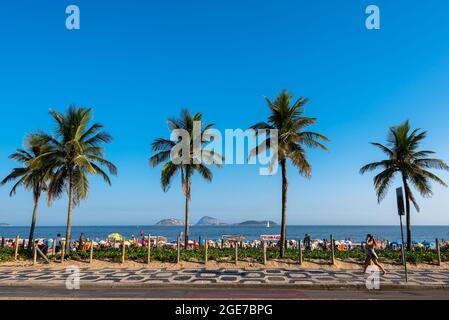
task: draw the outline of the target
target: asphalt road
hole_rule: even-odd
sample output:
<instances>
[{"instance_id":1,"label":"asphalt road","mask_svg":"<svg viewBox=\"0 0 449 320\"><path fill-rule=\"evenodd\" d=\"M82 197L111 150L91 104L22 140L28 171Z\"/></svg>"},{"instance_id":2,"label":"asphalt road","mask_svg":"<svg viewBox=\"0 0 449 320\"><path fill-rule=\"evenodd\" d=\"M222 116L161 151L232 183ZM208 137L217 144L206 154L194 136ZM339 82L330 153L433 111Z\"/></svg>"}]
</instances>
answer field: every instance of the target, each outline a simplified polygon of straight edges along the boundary
<instances>
[{"instance_id":1,"label":"asphalt road","mask_svg":"<svg viewBox=\"0 0 449 320\"><path fill-rule=\"evenodd\" d=\"M315 290L248 288L168 288L158 287L152 288L120 287L114 288L96 287L82 288L79 290L68 290L62 287L11 287L0 287L0 299L119 299L161 299L165 300L172 299L255 299L259 300L268 299L298 299L302 300L315 299L325 299L338 300L357 299L361 300L376 299L400 299L405 300L416 299L449 300L449 290L383 290L379 291L349 290Z\"/></svg>"}]
</instances>

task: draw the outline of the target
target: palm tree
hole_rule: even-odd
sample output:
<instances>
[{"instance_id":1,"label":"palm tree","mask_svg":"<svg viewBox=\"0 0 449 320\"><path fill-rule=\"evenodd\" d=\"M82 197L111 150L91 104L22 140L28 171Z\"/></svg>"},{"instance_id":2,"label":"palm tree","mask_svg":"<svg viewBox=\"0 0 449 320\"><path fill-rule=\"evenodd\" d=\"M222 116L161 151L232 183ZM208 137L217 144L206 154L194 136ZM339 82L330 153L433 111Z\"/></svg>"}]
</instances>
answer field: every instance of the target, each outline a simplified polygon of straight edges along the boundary
<instances>
[{"instance_id":1,"label":"palm tree","mask_svg":"<svg viewBox=\"0 0 449 320\"><path fill-rule=\"evenodd\" d=\"M194 173L197 172L208 182L212 181L213 175L210 169L204 164L202 160L206 160L208 164L213 163L218 167L222 167L223 156L212 150L202 148L201 159L197 159L193 146L195 121L202 127L202 113L196 113L192 116L188 110L183 109L179 119L174 118L168 119L168 126L170 130L181 130L188 134L189 154L182 154L181 149L177 156L188 159L179 163L172 161L171 156L172 151L175 146L183 142L182 139L175 141L162 138L155 139L152 145L152 149L155 153L149 160L150 166L155 167L163 163L161 174L161 185L164 192L168 191L175 175L179 172L181 173L181 180L183 191L185 198L185 248L188 249L189 231L190 203L191 199L191 180ZM211 129L214 124L209 124L200 130L201 136L201 147L208 142L204 139L206 135L206 130Z\"/></svg>"},{"instance_id":2,"label":"palm tree","mask_svg":"<svg viewBox=\"0 0 449 320\"><path fill-rule=\"evenodd\" d=\"M23 165L17 168L14 168L11 173L0 182L0 186L12 181L17 181L12 188L10 192L10 196L15 195L17 187L22 186L27 190L31 190L33 194L33 198L34 206L28 242L28 249L31 249L34 237L38 208L39 200L42 193L46 188L46 177L47 167L40 165L37 166L32 164L34 159L49 151L50 146L38 140L34 134L27 136L25 143L26 149L17 149L15 153L11 154L9 158L17 161Z\"/></svg>"},{"instance_id":3,"label":"palm tree","mask_svg":"<svg viewBox=\"0 0 449 320\"><path fill-rule=\"evenodd\" d=\"M444 186L447 186L443 180L426 169L436 169L449 170L448 166L444 161L428 157L436 152L426 150L422 151L418 149L421 141L425 139L427 132L419 129L411 130L409 121L406 121L398 126L394 126L389 129L387 141L387 146L377 143L370 143L387 155L388 159L368 164L360 169L361 174L378 169L384 170L374 177L374 184L379 204L385 197L389 188L393 182L396 173L400 174L405 192L406 208L407 242L407 250L411 252L412 239L411 230L410 207L410 202L412 202L417 211L421 211L409 184L413 185L423 197L429 197L433 195L431 188L430 182L434 181Z\"/></svg>"},{"instance_id":4,"label":"palm tree","mask_svg":"<svg viewBox=\"0 0 449 320\"><path fill-rule=\"evenodd\" d=\"M270 109L271 114L266 122L261 122L252 126L251 129L258 130L278 130L278 143L277 150L278 154L277 159L281 167L282 173L282 211L281 234L280 248L282 257L284 256L286 239L286 222L287 200L288 185L287 172L287 160L289 159L300 174L308 178L312 175L312 168L306 156L306 152L305 147L318 148L327 150L326 146L319 141L330 141L326 136L315 132L305 131L307 127L316 123L317 119L304 116L304 108L308 101L306 98L300 98L291 105L292 96L288 91L282 90L273 103L267 97L265 99ZM275 148L270 143L270 136L258 146L250 152L250 156L265 152L267 148Z\"/></svg>"},{"instance_id":5,"label":"palm tree","mask_svg":"<svg viewBox=\"0 0 449 320\"><path fill-rule=\"evenodd\" d=\"M87 198L89 191L89 186L88 175L98 175L102 177L107 184L112 185L108 175L101 167L106 167L111 175L117 175L117 170L116 166L104 158L104 149L101 144L112 142L112 137L107 133L102 131L103 127L100 123L95 123L89 126L92 116L92 109L88 108L79 108L71 106L64 115L50 109L51 115L57 123L57 128L54 136L43 133L39 135L41 140L51 145L51 150L37 159L41 162L45 162L49 164L53 173L49 181L47 193L47 199L50 203L67 192L68 196L68 208L66 234L66 250L70 249L72 219L73 207L79 204L81 200Z\"/></svg>"}]
</instances>

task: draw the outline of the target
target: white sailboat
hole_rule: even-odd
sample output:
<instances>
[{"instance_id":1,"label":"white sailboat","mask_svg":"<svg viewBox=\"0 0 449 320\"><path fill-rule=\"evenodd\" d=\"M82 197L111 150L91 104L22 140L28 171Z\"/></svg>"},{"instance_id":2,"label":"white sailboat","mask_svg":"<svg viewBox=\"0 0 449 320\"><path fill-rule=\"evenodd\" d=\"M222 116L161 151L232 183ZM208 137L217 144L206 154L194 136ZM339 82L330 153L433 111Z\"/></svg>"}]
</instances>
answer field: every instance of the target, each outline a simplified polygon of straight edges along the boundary
<instances>
[{"instance_id":1,"label":"white sailboat","mask_svg":"<svg viewBox=\"0 0 449 320\"><path fill-rule=\"evenodd\" d=\"M267 228L271 227L270 226L269 221L267 221L266 229Z\"/></svg>"}]
</instances>

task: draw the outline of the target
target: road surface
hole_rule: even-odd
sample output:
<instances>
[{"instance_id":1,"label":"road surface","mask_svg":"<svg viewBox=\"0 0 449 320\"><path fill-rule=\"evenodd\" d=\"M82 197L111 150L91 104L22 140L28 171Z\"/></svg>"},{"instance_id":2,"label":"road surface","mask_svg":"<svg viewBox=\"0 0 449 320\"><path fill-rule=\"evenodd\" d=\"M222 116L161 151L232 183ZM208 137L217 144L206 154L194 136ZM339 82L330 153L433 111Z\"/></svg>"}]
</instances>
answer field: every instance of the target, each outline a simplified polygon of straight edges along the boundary
<instances>
[{"instance_id":1,"label":"road surface","mask_svg":"<svg viewBox=\"0 0 449 320\"><path fill-rule=\"evenodd\" d=\"M12 286L0 287L0 299L113 299L162 299L166 300L171 299L255 299L259 300L268 299L297 299L301 300L316 299L329 299L333 300L348 299L360 299L364 300L371 299L405 299L403 300L416 299L449 300L449 290L438 289L432 290L382 290L378 291L352 290L306 290L283 288L273 289L259 288L172 288L154 287L156 288L122 287L111 288L99 287L88 287L77 290L68 290L62 287L46 287L41 285L34 287L16 287Z\"/></svg>"}]
</instances>

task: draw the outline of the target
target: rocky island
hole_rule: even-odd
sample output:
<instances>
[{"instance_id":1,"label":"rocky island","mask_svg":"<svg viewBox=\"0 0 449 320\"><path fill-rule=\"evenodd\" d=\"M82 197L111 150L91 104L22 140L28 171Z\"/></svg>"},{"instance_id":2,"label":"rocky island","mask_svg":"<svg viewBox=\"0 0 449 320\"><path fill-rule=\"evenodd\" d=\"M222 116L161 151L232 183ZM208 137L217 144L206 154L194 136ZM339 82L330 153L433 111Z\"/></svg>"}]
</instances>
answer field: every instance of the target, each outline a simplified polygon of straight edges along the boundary
<instances>
[{"instance_id":1,"label":"rocky island","mask_svg":"<svg viewBox=\"0 0 449 320\"><path fill-rule=\"evenodd\" d=\"M164 219L159 221L156 225L161 226L183 226L185 222L179 219L169 218L171 219Z\"/></svg>"}]
</instances>

